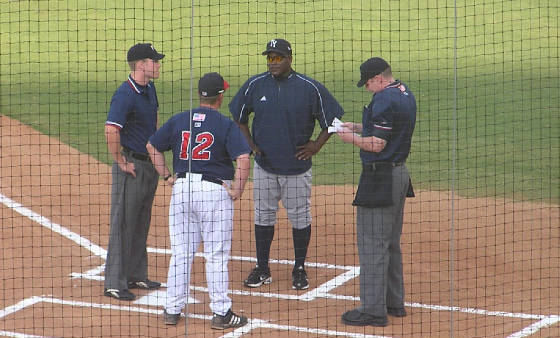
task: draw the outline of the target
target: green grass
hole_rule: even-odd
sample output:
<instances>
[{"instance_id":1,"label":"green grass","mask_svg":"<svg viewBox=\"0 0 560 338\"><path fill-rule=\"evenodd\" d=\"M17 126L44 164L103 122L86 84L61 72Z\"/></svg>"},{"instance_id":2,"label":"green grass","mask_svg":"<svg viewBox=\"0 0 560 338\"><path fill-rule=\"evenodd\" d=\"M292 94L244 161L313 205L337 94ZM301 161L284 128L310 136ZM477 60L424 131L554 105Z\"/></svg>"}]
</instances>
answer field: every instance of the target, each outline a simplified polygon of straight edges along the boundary
<instances>
[{"instance_id":1,"label":"green grass","mask_svg":"<svg viewBox=\"0 0 560 338\"><path fill-rule=\"evenodd\" d=\"M557 0L525 1L457 1L457 20L452 2L436 1L369 1L347 0L313 1L207 1L195 8L192 29L190 2L168 1L141 1L141 8L131 1L0 1L0 113L13 117L78 149L108 163L103 127L112 93L127 75L126 50L137 41L151 41L165 55L161 77L157 82L162 121L196 103L191 86L195 87L199 76L208 71L220 71L233 87L226 94L227 102L248 76L265 70L265 62L260 53L269 39L282 36L292 42L294 49L294 68L325 83L347 112L343 120L361 121L361 108L372 97L356 85L359 63L374 55L383 56L390 62L397 77L409 84L416 95L419 109L409 166L417 188L449 190L453 180L456 191L463 196L492 196L560 204L560 100L558 32L559 5ZM357 149L341 143L335 135L314 160L315 183L356 183L360 169ZM221 111L229 116L226 106Z\"/></svg>"}]
</instances>

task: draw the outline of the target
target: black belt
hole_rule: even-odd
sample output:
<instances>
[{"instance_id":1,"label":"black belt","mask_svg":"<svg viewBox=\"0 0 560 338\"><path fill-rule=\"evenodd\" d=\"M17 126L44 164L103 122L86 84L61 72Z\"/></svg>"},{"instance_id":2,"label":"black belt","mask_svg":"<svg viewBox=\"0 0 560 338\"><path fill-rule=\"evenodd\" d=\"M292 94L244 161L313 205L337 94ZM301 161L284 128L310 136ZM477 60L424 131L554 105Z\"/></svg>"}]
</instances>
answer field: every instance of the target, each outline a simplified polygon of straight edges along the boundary
<instances>
[{"instance_id":1,"label":"black belt","mask_svg":"<svg viewBox=\"0 0 560 338\"><path fill-rule=\"evenodd\" d=\"M151 162L150 156L147 154L136 152L133 151L127 148L123 147L123 152L133 158L137 159L141 161Z\"/></svg>"},{"instance_id":2,"label":"black belt","mask_svg":"<svg viewBox=\"0 0 560 338\"><path fill-rule=\"evenodd\" d=\"M222 183L224 182L220 179L204 174L202 174L201 180L204 181L206 181L220 185L224 184ZM185 172L181 173L177 173L177 178L185 178L187 173Z\"/></svg>"},{"instance_id":3,"label":"black belt","mask_svg":"<svg viewBox=\"0 0 560 338\"><path fill-rule=\"evenodd\" d=\"M404 165L406 163L404 162L374 162L372 163L363 164L363 168L369 170L375 170L376 166L376 163L379 164L386 164L392 166L390 167L395 167Z\"/></svg>"}]
</instances>

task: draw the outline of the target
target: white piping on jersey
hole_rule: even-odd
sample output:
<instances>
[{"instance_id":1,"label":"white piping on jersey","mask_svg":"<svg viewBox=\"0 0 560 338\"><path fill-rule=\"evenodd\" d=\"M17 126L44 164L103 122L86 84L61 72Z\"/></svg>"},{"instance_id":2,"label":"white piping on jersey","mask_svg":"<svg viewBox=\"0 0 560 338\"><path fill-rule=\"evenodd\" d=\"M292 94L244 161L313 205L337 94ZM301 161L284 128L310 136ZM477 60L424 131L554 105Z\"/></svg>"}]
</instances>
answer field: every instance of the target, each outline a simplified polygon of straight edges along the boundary
<instances>
[{"instance_id":1,"label":"white piping on jersey","mask_svg":"<svg viewBox=\"0 0 560 338\"><path fill-rule=\"evenodd\" d=\"M266 73L262 75L253 79L248 85L246 91L244 92L244 96L247 96L247 94L252 85L255 81L267 76L269 74L267 73ZM239 120L241 120L243 116L243 114L246 104L243 104L241 108Z\"/></svg>"},{"instance_id":2,"label":"white piping on jersey","mask_svg":"<svg viewBox=\"0 0 560 338\"><path fill-rule=\"evenodd\" d=\"M313 86L317 92L317 94L319 97L321 107L321 111L325 125L329 126L327 122L323 106L322 97L319 90L315 84L311 81L303 77L296 73L296 77L301 79L306 82L307 82ZM244 93L245 97L246 96L250 88L254 82L271 74L267 72L267 73L253 79L248 85L246 90ZM241 120L245 106L245 104L243 104L241 108L239 120Z\"/></svg>"},{"instance_id":3,"label":"white piping on jersey","mask_svg":"<svg viewBox=\"0 0 560 338\"><path fill-rule=\"evenodd\" d=\"M106 121L106 124L109 125L113 125L119 127L119 129L123 129L123 126L118 123L110 121Z\"/></svg>"},{"instance_id":4,"label":"white piping on jersey","mask_svg":"<svg viewBox=\"0 0 560 338\"><path fill-rule=\"evenodd\" d=\"M131 87L135 90L137 94L143 94L143 91L139 89L136 85L136 84L133 80L129 74L128 79L128 81ZM150 82L148 82L147 87L150 87Z\"/></svg>"},{"instance_id":5,"label":"white piping on jersey","mask_svg":"<svg viewBox=\"0 0 560 338\"><path fill-rule=\"evenodd\" d=\"M373 124L374 128L385 130L392 130L392 127L382 126L383 125L374 124L374 126Z\"/></svg>"},{"instance_id":6,"label":"white piping on jersey","mask_svg":"<svg viewBox=\"0 0 560 338\"><path fill-rule=\"evenodd\" d=\"M325 125L328 126L329 124L326 119L326 118L323 106L322 97L319 90L315 84L309 80L303 77L298 74L295 76L309 83L314 87L317 92L318 97L319 95L321 110L323 117Z\"/></svg>"},{"instance_id":7,"label":"white piping on jersey","mask_svg":"<svg viewBox=\"0 0 560 338\"><path fill-rule=\"evenodd\" d=\"M129 74L128 81L129 83L136 92L137 94L141 94L141 92L137 87L133 80L132 79L130 75Z\"/></svg>"}]
</instances>

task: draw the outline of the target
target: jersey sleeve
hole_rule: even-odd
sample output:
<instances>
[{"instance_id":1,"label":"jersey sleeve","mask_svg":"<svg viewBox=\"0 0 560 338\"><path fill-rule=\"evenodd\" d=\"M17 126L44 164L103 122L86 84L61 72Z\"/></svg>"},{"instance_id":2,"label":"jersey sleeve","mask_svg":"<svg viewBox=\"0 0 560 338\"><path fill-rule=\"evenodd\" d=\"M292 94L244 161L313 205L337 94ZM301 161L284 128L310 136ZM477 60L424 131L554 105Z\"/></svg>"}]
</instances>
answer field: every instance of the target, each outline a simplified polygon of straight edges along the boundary
<instances>
[{"instance_id":1,"label":"jersey sleeve","mask_svg":"<svg viewBox=\"0 0 560 338\"><path fill-rule=\"evenodd\" d=\"M127 96L120 94L116 92L113 96L111 101L107 119L106 124L113 125L121 129L125 126L127 119L127 113L131 110L132 106L132 102Z\"/></svg>"},{"instance_id":2,"label":"jersey sleeve","mask_svg":"<svg viewBox=\"0 0 560 338\"><path fill-rule=\"evenodd\" d=\"M251 150L247 141L243 134L242 134L240 129L235 123L231 122L228 131L226 141L226 148L229 155L232 160L234 160L239 156L243 154L250 154Z\"/></svg>"},{"instance_id":3,"label":"jersey sleeve","mask_svg":"<svg viewBox=\"0 0 560 338\"><path fill-rule=\"evenodd\" d=\"M314 109L315 116L321 127L321 129L325 129L332 124L335 117L341 119L345 112L338 102L325 86L318 82L315 82L318 92L319 99L315 101L317 106Z\"/></svg>"},{"instance_id":4,"label":"jersey sleeve","mask_svg":"<svg viewBox=\"0 0 560 338\"><path fill-rule=\"evenodd\" d=\"M172 147L173 127L174 123L173 122L174 116L165 123L149 138L149 142L160 152L164 152L170 150Z\"/></svg>"},{"instance_id":5,"label":"jersey sleeve","mask_svg":"<svg viewBox=\"0 0 560 338\"><path fill-rule=\"evenodd\" d=\"M392 111L391 101L384 95L380 95L374 99L372 108L372 117L371 121L369 121L373 136L389 141L391 137L393 129L393 119L395 115Z\"/></svg>"},{"instance_id":6,"label":"jersey sleeve","mask_svg":"<svg viewBox=\"0 0 560 338\"><path fill-rule=\"evenodd\" d=\"M252 101L252 93L249 87L251 80L249 78L239 90L230 102L228 106L233 119L238 122L245 124L248 123L249 115L253 110Z\"/></svg>"}]
</instances>

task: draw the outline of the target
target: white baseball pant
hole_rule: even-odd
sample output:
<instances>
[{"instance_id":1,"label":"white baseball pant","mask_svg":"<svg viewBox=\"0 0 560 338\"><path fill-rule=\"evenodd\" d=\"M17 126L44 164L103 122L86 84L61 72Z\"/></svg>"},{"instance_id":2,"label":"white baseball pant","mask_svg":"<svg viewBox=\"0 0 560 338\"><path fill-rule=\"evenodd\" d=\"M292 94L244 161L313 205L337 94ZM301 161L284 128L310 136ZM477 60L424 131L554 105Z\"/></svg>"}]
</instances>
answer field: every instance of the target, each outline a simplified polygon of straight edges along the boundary
<instances>
[{"instance_id":1,"label":"white baseball pant","mask_svg":"<svg viewBox=\"0 0 560 338\"><path fill-rule=\"evenodd\" d=\"M233 223L233 202L225 188L218 184L201 180L202 175L190 173L184 178L177 179L174 185L169 212L169 229L172 253L168 273L166 305L166 313L175 314L180 313L188 298L192 263L201 241L204 245L204 249L206 277L210 299L210 308L212 312L224 316L233 304L227 294L228 290L228 263L230 255Z\"/></svg>"}]
</instances>

